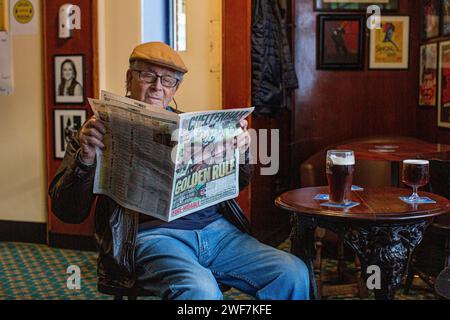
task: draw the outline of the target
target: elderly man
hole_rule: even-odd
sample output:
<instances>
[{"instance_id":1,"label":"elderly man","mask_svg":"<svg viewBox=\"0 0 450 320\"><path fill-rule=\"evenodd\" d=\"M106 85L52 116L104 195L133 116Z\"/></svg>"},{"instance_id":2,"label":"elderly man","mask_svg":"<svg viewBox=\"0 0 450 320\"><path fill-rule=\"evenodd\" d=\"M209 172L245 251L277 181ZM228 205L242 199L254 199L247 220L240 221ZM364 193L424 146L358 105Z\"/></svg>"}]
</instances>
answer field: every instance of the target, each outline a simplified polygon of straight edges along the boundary
<instances>
[{"instance_id":1,"label":"elderly man","mask_svg":"<svg viewBox=\"0 0 450 320\"><path fill-rule=\"evenodd\" d=\"M213 300L223 298L218 283L234 287L259 299L309 299L308 269L301 260L290 254L262 244L248 234L248 223L237 204L233 199L191 214L183 218L167 223L124 209L107 196L99 195L96 202L95 233L99 248L98 273L100 285L130 288L136 286L144 288L165 299ZM65 158L50 187L53 212L66 223L80 223L89 216L90 209L96 197L93 193L96 148L104 148L102 141L106 131L103 123L94 117L85 123L78 135L68 145ZM135 48L130 58L130 67L126 76L128 94L131 98L174 111L169 106L187 70L182 60L174 50L162 43L145 43ZM252 170L250 164L240 165L240 188L244 188L250 181ZM237 138L238 146L244 151L249 147L244 143L248 137L245 123L241 123L245 131Z\"/></svg>"}]
</instances>

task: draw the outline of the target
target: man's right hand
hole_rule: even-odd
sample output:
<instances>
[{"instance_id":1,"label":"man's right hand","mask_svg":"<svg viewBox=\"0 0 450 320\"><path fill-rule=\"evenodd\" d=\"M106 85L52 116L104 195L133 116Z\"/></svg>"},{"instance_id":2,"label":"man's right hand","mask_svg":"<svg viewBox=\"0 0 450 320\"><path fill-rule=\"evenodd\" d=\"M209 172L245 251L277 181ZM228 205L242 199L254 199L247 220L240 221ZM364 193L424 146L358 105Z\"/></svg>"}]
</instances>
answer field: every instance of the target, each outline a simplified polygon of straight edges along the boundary
<instances>
[{"instance_id":1,"label":"man's right hand","mask_svg":"<svg viewBox=\"0 0 450 320\"><path fill-rule=\"evenodd\" d=\"M82 128L79 136L81 148L80 156L80 160L84 163L88 165L94 164L96 155L96 146L103 150L105 149L105 145L103 143L103 138L106 132L106 129L104 124L94 116L86 122Z\"/></svg>"}]
</instances>

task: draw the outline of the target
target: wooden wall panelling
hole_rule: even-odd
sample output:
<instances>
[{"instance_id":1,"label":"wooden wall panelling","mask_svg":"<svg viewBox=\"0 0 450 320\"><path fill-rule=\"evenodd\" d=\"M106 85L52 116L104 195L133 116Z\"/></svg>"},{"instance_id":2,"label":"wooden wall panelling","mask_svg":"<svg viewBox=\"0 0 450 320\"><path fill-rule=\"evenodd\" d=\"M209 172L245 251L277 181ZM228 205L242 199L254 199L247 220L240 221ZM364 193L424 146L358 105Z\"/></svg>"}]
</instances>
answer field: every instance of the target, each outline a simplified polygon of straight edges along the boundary
<instances>
[{"instance_id":1,"label":"wooden wall panelling","mask_svg":"<svg viewBox=\"0 0 450 320\"><path fill-rule=\"evenodd\" d=\"M316 70L317 27L316 23L319 12L314 12L311 1L296 1L295 18L296 27L295 38L295 62L300 81L300 87L296 94L295 101L294 158L293 162L297 164L296 175L299 175L299 164L319 150L333 143L352 138L381 134L406 135L416 136L416 112L418 101L419 30L419 1L401 1L399 12L391 15L409 15L411 19L410 40L410 66L408 70L368 70L368 48L369 38L366 39L366 56L365 71L330 71Z\"/></svg>"},{"instance_id":2,"label":"wooden wall panelling","mask_svg":"<svg viewBox=\"0 0 450 320\"><path fill-rule=\"evenodd\" d=\"M223 24L223 51L222 53L223 57L222 96L224 109L239 108L251 106L251 46L250 42L251 24L251 0L242 0L238 1L232 0L222 0ZM251 212L250 194L252 186L250 186L240 194L238 201L241 206L250 220L252 219Z\"/></svg>"},{"instance_id":3,"label":"wooden wall panelling","mask_svg":"<svg viewBox=\"0 0 450 320\"><path fill-rule=\"evenodd\" d=\"M72 33L72 38L65 40L58 38L58 20L60 6L68 2L63 0L43 0L42 10L43 14L44 55L45 75L45 102L46 124L47 152L47 166L48 183L49 185L62 161L54 158L54 117L53 113L54 109L82 109L87 110L87 116L89 117L93 114L88 106L87 97L97 97L98 93L98 69L97 46L97 1L85 0L75 0L71 1L72 4L77 5L81 8L81 30L74 30ZM85 103L76 105L55 104L54 99L55 92L54 85L53 59L55 55L62 55L65 54L75 55L80 54L84 54L85 72L84 77ZM79 225L73 225L65 224L56 217L51 210L51 204L49 198L48 229L50 234L70 235L81 236L91 236L93 233L93 213L87 221Z\"/></svg>"},{"instance_id":4,"label":"wooden wall panelling","mask_svg":"<svg viewBox=\"0 0 450 320\"><path fill-rule=\"evenodd\" d=\"M290 142L290 112L285 112L280 118L252 117L250 126L254 129L281 129L280 133L282 142L280 151L281 155L280 172L277 176L261 176L259 164L255 169L255 173L250 188L241 193L239 201L247 216L251 220L252 230L255 236L261 241L275 245L286 239L289 232L289 220L287 214L274 206L274 199L286 184L286 177L290 176L288 146ZM240 1L230 0L223 0L223 108L230 108L251 106L251 35L252 7L251 0Z\"/></svg>"}]
</instances>

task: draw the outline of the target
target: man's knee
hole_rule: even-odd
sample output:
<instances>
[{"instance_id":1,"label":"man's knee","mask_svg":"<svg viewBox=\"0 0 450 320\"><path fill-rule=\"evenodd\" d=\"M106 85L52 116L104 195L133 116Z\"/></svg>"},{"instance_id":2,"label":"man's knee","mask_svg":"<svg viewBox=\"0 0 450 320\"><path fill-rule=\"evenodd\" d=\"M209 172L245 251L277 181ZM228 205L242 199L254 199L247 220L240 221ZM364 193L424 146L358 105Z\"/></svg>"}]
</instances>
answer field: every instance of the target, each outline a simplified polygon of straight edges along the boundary
<instances>
[{"instance_id":1,"label":"man's knee","mask_svg":"<svg viewBox=\"0 0 450 320\"><path fill-rule=\"evenodd\" d=\"M305 263L300 259L295 256L289 254L280 265L280 273L282 274L279 276L287 281L286 285L291 285L297 289L309 289L309 271Z\"/></svg>"},{"instance_id":2,"label":"man's knee","mask_svg":"<svg viewBox=\"0 0 450 320\"><path fill-rule=\"evenodd\" d=\"M183 283L171 285L172 297L169 299L186 300L222 300L223 296L219 286L213 276L203 276L187 279Z\"/></svg>"},{"instance_id":3,"label":"man's knee","mask_svg":"<svg viewBox=\"0 0 450 320\"><path fill-rule=\"evenodd\" d=\"M273 273L271 273L273 280L266 286L257 292L257 298L262 299L289 300L309 300L309 290L310 286L309 281L309 273L306 264L301 260L295 256L284 252L278 252L276 265L275 263L272 267Z\"/></svg>"}]
</instances>

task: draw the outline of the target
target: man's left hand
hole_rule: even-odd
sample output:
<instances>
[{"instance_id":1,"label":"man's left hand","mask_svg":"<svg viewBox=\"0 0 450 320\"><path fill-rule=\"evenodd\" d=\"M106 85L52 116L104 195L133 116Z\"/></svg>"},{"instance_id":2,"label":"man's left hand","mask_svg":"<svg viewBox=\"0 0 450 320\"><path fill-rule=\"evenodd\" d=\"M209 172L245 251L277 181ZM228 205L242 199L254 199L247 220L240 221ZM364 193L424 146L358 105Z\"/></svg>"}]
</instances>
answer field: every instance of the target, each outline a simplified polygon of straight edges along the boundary
<instances>
[{"instance_id":1,"label":"man's left hand","mask_svg":"<svg viewBox=\"0 0 450 320\"><path fill-rule=\"evenodd\" d=\"M241 154L243 154L250 148L251 142L251 137L248 131L248 123L246 120L242 120L240 123L241 128L243 132L236 136L236 144Z\"/></svg>"}]
</instances>

